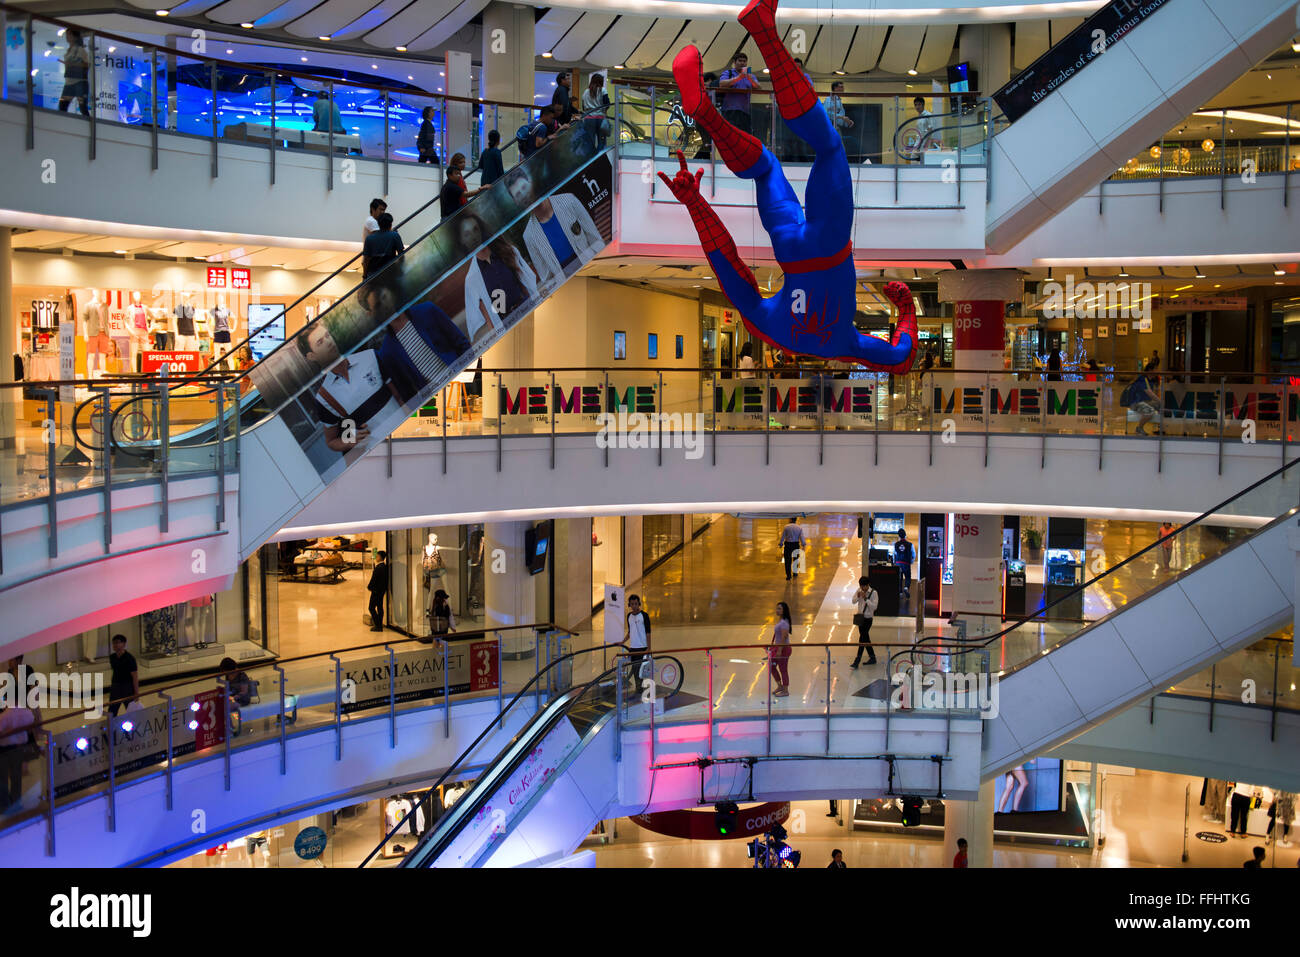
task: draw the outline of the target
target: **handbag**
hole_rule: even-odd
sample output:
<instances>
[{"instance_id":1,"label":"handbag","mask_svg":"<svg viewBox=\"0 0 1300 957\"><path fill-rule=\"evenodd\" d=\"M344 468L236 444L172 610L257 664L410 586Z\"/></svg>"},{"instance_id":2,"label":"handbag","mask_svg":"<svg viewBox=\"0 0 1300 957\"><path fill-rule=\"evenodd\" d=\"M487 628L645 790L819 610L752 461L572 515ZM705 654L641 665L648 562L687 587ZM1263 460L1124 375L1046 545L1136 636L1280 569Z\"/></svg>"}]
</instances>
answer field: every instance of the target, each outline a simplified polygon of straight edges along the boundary
<instances>
[{"instance_id":1,"label":"handbag","mask_svg":"<svg viewBox=\"0 0 1300 957\"><path fill-rule=\"evenodd\" d=\"M852 620L853 626L863 626L867 620L864 615L860 613L855 613Z\"/></svg>"}]
</instances>

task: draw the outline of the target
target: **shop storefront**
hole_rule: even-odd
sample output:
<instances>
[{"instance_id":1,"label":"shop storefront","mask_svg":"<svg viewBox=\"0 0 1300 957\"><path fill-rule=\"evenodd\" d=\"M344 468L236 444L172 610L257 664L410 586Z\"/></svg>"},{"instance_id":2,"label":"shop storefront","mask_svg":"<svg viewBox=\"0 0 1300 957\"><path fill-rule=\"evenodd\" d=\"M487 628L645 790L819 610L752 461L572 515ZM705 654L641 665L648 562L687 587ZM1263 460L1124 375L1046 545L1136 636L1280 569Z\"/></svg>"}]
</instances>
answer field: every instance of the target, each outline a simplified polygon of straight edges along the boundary
<instances>
[{"instance_id":1,"label":"shop storefront","mask_svg":"<svg viewBox=\"0 0 1300 957\"><path fill-rule=\"evenodd\" d=\"M434 622L434 600L439 591L444 592L458 630L485 628L486 586L486 545L485 525L480 523L468 525L440 525L387 532L388 553L391 566L389 625L415 637L426 637L444 629L444 624Z\"/></svg>"}]
</instances>

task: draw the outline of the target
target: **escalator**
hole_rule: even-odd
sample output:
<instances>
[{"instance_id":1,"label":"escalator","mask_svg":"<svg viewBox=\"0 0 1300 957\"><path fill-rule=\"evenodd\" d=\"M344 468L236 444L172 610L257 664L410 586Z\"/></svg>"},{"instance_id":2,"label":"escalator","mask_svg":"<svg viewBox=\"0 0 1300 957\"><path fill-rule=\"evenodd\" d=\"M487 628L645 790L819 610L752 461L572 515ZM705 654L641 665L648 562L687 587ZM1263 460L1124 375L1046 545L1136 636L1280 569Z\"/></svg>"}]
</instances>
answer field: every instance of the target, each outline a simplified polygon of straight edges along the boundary
<instances>
[{"instance_id":1,"label":"escalator","mask_svg":"<svg viewBox=\"0 0 1300 957\"><path fill-rule=\"evenodd\" d=\"M989 253L1004 253L1154 142L1284 44L1297 31L1295 0L1153 0L1141 4L1128 0L1111 0L992 96L1010 124L995 135L990 146L986 245Z\"/></svg>"},{"instance_id":2,"label":"escalator","mask_svg":"<svg viewBox=\"0 0 1300 957\"><path fill-rule=\"evenodd\" d=\"M985 781L1082 733L1293 619L1300 505L1300 460L1284 466L1161 539L1127 557L1039 610L986 638L964 643L934 636L917 644L941 646L949 654L936 658L960 662L963 651L989 653L1000 676L998 714L984 723L982 777ZM554 696L499 754L465 795L440 818L400 867L518 866L550 863L570 855L600 819L620 813L617 730L612 718L619 703L610 682L616 670L611 668L581 686ZM1116 609L1101 619L1046 639L1042 614L1058 604L1081 600L1090 590L1104 591ZM1160 570L1165 545L1194 557L1190 568ZM457 780L477 741L436 784ZM525 688L510 707L532 692Z\"/></svg>"},{"instance_id":3,"label":"escalator","mask_svg":"<svg viewBox=\"0 0 1300 957\"><path fill-rule=\"evenodd\" d=\"M241 558L246 557L342 472L388 436L612 241L613 152L597 143L586 126L571 127L414 242L250 367L228 374L216 362L202 374L179 376L168 395L194 403L222 401L226 411L191 429L159 412L159 392L114 399L108 450L104 450L98 400L82 404L74 421L80 445L157 468L164 463L174 472L211 470L237 443L241 489L239 538ZM236 385L242 396L230 400Z\"/></svg>"}]
</instances>

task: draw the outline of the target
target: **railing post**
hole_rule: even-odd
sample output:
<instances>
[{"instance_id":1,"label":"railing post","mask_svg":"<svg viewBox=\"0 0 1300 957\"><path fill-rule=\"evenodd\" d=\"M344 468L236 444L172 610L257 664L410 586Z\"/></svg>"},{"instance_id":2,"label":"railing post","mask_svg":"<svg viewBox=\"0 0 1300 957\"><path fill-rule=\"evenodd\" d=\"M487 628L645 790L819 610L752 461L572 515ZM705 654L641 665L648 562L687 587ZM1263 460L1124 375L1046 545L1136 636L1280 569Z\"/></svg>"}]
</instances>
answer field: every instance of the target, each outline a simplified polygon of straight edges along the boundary
<instances>
[{"instance_id":1,"label":"railing post","mask_svg":"<svg viewBox=\"0 0 1300 957\"><path fill-rule=\"evenodd\" d=\"M273 69L270 73L270 98L271 102L270 123L270 183L274 186L276 179L276 157L277 143L276 122L277 118L276 107L276 73Z\"/></svg>"},{"instance_id":2,"label":"railing post","mask_svg":"<svg viewBox=\"0 0 1300 957\"><path fill-rule=\"evenodd\" d=\"M984 390L983 410L984 426L984 467L988 468L989 448L989 427L992 406L990 373L986 370L986 378Z\"/></svg>"},{"instance_id":3,"label":"railing post","mask_svg":"<svg viewBox=\"0 0 1300 957\"><path fill-rule=\"evenodd\" d=\"M210 174L213 179L218 178L218 149L217 145L218 123L217 80L217 66L214 60L209 66L211 101L210 105L211 119L211 164Z\"/></svg>"},{"instance_id":4,"label":"railing post","mask_svg":"<svg viewBox=\"0 0 1300 957\"><path fill-rule=\"evenodd\" d=\"M96 117L97 95L96 90L97 72L95 66L95 35L93 31L88 31L86 37L89 55L88 72L88 91L84 102L89 122L88 157L90 161L96 160L97 136L97 126ZM29 72L28 79L29 87L32 78Z\"/></svg>"},{"instance_id":5,"label":"railing post","mask_svg":"<svg viewBox=\"0 0 1300 957\"><path fill-rule=\"evenodd\" d=\"M503 640L499 631L496 636L497 665L498 717L498 729L503 729L503 717L504 705L503 701L504 675Z\"/></svg>"},{"instance_id":6,"label":"railing post","mask_svg":"<svg viewBox=\"0 0 1300 957\"><path fill-rule=\"evenodd\" d=\"M48 529L47 540L49 559L57 558L58 552L56 455L56 445L46 431L46 458L48 493L47 498ZM46 394L46 417L51 429L55 421L55 390L49 390Z\"/></svg>"},{"instance_id":7,"label":"railing post","mask_svg":"<svg viewBox=\"0 0 1300 957\"><path fill-rule=\"evenodd\" d=\"M504 407L502 391L502 373L497 373L497 413L496 472L502 472L502 437L504 413Z\"/></svg>"},{"instance_id":8,"label":"railing post","mask_svg":"<svg viewBox=\"0 0 1300 957\"><path fill-rule=\"evenodd\" d=\"M622 726L624 705L623 692L623 672L622 665L623 655L616 655L615 670L615 699L616 723L615 756L616 762L621 762L622 754ZM710 705L712 700L710 695Z\"/></svg>"},{"instance_id":9,"label":"railing post","mask_svg":"<svg viewBox=\"0 0 1300 957\"><path fill-rule=\"evenodd\" d=\"M447 458L448 454L447 435L447 410L446 406L447 394L447 390L445 386L441 391L440 406L441 429L442 437L442 473L447 475ZM496 401L500 402L499 393Z\"/></svg>"},{"instance_id":10,"label":"railing post","mask_svg":"<svg viewBox=\"0 0 1300 957\"><path fill-rule=\"evenodd\" d=\"M767 680L766 725L766 742L765 755L771 755L771 719L772 697L772 650L770 646L766 649Z\"/></svg>"},{"instance_id":11,"label":"railing post","mask_svg":"<svg viewBox=\"0 0 1300 957\"><path fill-rule=\"evenodd\" d=\"M327 81L327 87L330 117L328 126L327 141L327 190L333 191L333 176L335 160L334 153L334 124L333 117L336 106L333 81Z\"/></svg>"},{"instance_id":12,"label":"railing post","mask_svg":"<svg viewBox=\"0 0 1300 957\"><path fill-rule=\"evenodd\" d=\"M286 727L287 723L286 698L286 679L283 667L277 664L272 666L278 675L279 681L279 738L280 760L280 773L283 777L287 772L287 756Z\"/></svg>"},{"instance_id":13,"label":"railing post","mask_svg":"<svg viewBox=\"0 0 1300 957\"><path fill-rule=\"evenodd\" d=\"M1279 654L1280 643L1274 642L1274 661L1272 695L1272 700L1270 710L1270 742L1274 742L1276 734L1276 721L1278 709L1278 688Z\"/></svg>"},{"instance_id":14,"label":"railing post","mask_svg":"<svg viewBox=\"0 0 1300 957\"><path fill-rule=\"evenodd\" d=\"M1289 375L1283 378L1284 386L1284 391L1282 408L1281 423L1282 428L1281 435L1281 443L1282 465L1286 465L1286 460L1290 421L1289 414Z\"/></svg>"},{"instance_id":15,"label":"railing post","mask_svg":"<svg viewBox=\"0 0 1300 957\"><path fill-rule=\"evenodd\" d=\"M390 728L390 749L396 749L395 687L395 651L391 646L385 645L385 649L389 655L389 706Z\"/></svg>"},{"instance_id":16,"label":"railing post","mask_svg":"<svg viewBox=\"0 0 1300 957\"><path fill-rule=\"evenodd\" d=\"M216 478L217 489L216 522L217 529L221 529L225 521L225 493L226 489L225 462L225 436L226 424L224 419L225 403L225 382L221 381L216 389L217 403L217 433Z\"/></svg>"},{"instance_id":17,"label":"railing post","mask_svg":"<svg viewBox=\"0 0 1300 957\"><path fill-rule=\"evenodd\" d=\"M1158 144L1159 156L1160 161L1158 183L1159 188L1158 195L1158 211L1163 215L1165 178L1164 171L1165 152L1163 146L1163 137L1162 137Z\"/></svg>"},{"instance_id":18,"label":"railing post","mask_svg":"<svg viewBox=\"0 0 1300 957\"><path fill-rule=\"evenodd\" d=\"M160 461L160 532L166 534L169 529L169 466L170 440L170 422L169 387L167 381L167 370L165 365L159 382L160 409L157 426L159 437Z\"/></svg>"},{"instance_id":19,"label":"railing post","mask_svg":"<svg viewBox=\"0 0 1300 957\"><path fill-rule=\"evenodd\" d=\"M827 388L826 379L819 370L816 374L818 403L818 466L824 465L824 437L825 433L824 412Z\"/></svg>"},{"instance_id":20,"label":"railing post","mask_svg":"<svg viewBox=\"0 0 1300 957\"><path fill-rule=\"evenodd\" d=\"M663 431L662 426L664 413L663 390L663 375L661 370L657 374L657 383L656 408L658 413L657 434L658 432L657 453L657 466L662 468Z\"/></svg>"},{"instance_id":21,"label":"railing post","mask_svg":"<svg viewBox=\"0 0 1300 957\"><path fill-rule=\"evenodd\" d=\"M535 631L535 674L533 683L534 687L535 709L535 713L539 712L541 707L541 692L540 688L541 662L541 634Z\"/></svg>"},{"instance_id":22,"label":"railing post","mask_svg":"<svg viewBox=\"0 0 1300 957\"><path fill-rule=\"evenodd\" d=\"M1044 379L1041 389L1042 397L1040 405L1040 428L1041 438L1040 461L1040 470L1045 468L1045 460L1047 444L1047 424L1048 406L1052 393L1050 384Z\"/></svg>"},{"instance_id":23,"label":"railing post","mask_svg":"<svg viewBox=\"0 0 1300 957\"><path fill-rule=\"evenodd\" d=\"M448 641L443 637L440 641L442 648L443 659L444 691L444 738L450 738L450 705L448 669Z\"/></svg>"},{"instance_id":24,"label":"railing post","mask_svg":"<svg viewBox=\"0 0 1300 957\"><path fill-rule=\"evenodd\" d=\"M1208 718L1208 729L1210 733L1213 733L1215 703L1217 686L1217 664L1211 666L1211 677Z\"/></svg>"},{"instance_id":25,"label":"railing post","mask_svg":"<svg viewBox=\"0 0 1300 957\"><path fill-rule=\"evenodd\" d=\"M713 687L714 667L712 650L706 651L708 671L708 756L712 759L714 752L714 713L715 709Z\"/></svg>"},{"instance_id":26,"label":"railing post","mask_svg":"<svg viewBox=\"0 0 1300 957\"><path fill-rule=\"evenodd\" d=\"M1221 109L1221 130L1220 194L1220 207L1223 211L1226 207L1226 162L1227 148L1226 135L1227 131L1226 122L1226 109Z\"/></svg>"},{"instance_id":27,"label":"railing post","mask_svg":"<svg viewBox=\"0 0 1300 957\"><path fill-rule=\"evenodd\" d=\"M1283 163L1284 181L1282 194L1284 208L1289 207L1289 178L1291 170L1291 160L1290 156L1291 150L1291 114L1292 104L1288 103L1286 109L1286 115Z\"/></svg>"},{"instance_id":28,"label":"railing post","mask_svg":"<svg viewBox=\"0 0 1300 957\"><path fill-rule=\"evenodd\" d=\"M765 454L765 466L770 464L770 414L769 404L771 389L769 372L764 371L763 378L763 394L762 405ZM717 400L713 395L709 399L711 405Z\"/></svg>"},{"instance_id":29,"label":"railing post","mask_svg":"<svg viewBox=\"0 0 1300 957\"><path fill-rule=\"evenodd\" d=\"M48 730L44 730L46 760L45 764L46 812L46 857L55 857L55 797L54 774L55 751L53 734ZM30 37L30 16L28 21ZM30 101L30 85L29 87L29 103Z\"/></svg>"},{"instance_id":30,"label":"railing post","mask_svg":"<svg viewBox=\"0 0 1300 957\"><path fill-rule=\"evenodd\" d=\"M651 85L649 90L650 122L651 173L650 177L651 193L651 201L656 197L657 179L655 174L656 154L656 118L657 111L655 86Z\"/></svg>"},{"instance_id":31,"label":"railing post","mask_svg":"<svg viewBox=\"0 0 1300 957\"><path fill-rule=\"evenodd\" d=\"M825 754L830 755L831 729L831 695L832 691L831 672L831 650L828 644L826 651L826 696L825 719L825 733L826 741Z\"/></svg>"},{"instance_id":32,"label":"railing post","mask_svg":"<svg viewBox=\"0 0 1300 957\"><path fill-rule=\"evenodd\" d=\"M711 448L712 466L717 466L717 427L716 423L717 409L717 373L715 369L711 375L711 383L709 403L710 415Z\"/></svg>"},{"instance_id":33,"label":"railing post","mask_svg":"<svg viewBox=\"0 0 1300 957\"><path fill-rule=\"evenodd\" d=\"M553 471L556 466L556 392L555 372L550 372L550 388L548 396L550 407L550 467Z\"/></svg>"},{"instance_id":34,"label":"railing post","mask_svg":"<svg viewBox=\"0 0 1300 957\"><path fill-rule=\"evenodd\" d=\"M174 758L173 711L173 698L169 695L163 694L166 704L167 746L167 754L165 770L165 788L166 810L171 811L174 806L173 774Z\"/></svg>"},{"instance_id":35,"label":"railing post","mask_svg":"<svg viewBox=\"0 0 1300 957\"><path fill-rule=\"evenodd\" d=\"M388 196L390 189L389 183L390 169L390 103L388 90L386 88L383 92L384 125L383 191L383 195Z\"/></svg>"},{"instance_id":36,"label":"railing post","mask_svg":"<svg viewBox=\"0 0 1300 957\"><path fill-rule=\"evenodd\" d=\"M105 553L110 552L112 537L112 464L113 454L112 443L113 415L109 388L105 387L101 392L102 405L103 451L104 497L104 545Z\"/></svg>"},{"instance_id":37,"label":"railing post","mask_svg":"<svg viewBox=\"0 0 1300 957\"><path fill-rule=\"evenodd\" d=\"M934 410L934 404L933 397L929 407L928 421L928 443L929 465L933 466ZM930 377L930 388L933 393L933 387L934 373L932 371L928 373ZM925 376L923 373L922 382L924 388Z\"/></svg>"},{"instance_id":38,"label":"railing post","mask_svg":"<svg viewBox=\"0 0 1300 957\"><path fill-rule=\"evenodd\" d=\"M604 373L604 380L603 391L601 399L602 407L607 407L609 403L609 374L607 369ZM608 468L609 464L609 449L610 443L606 440L604 450L604 467Z\"/></svg>"},{"instance_id":39,"label":"railing post","mask_svg":"<svg viewBox=\"0 0 1300 957\"><path fill-rule=\"evenodd\" d=\"M233 701L230 695L229 680L223 675L219 680L219 687L222 692L224 701L224 718L225 722L224 735L224 753L223 757L224 767L224 790L228 792L231 788L231 751L234 728L233 721Z\"/></svg>"},{"instance_id":40,"label":"railing post","mask_svg":"<svg viewBox=\"0 0 1300 957\"><path fill-rule=\"evenodd\" d=\"M879 378L873 379L872 398L873 424L873 466L878 466L879 462Z\"/></svg>"},{"instance_id":41,"label":"railing post","mask_svg":"<svg viewBox=\"0 0 1300 957\"><path fill-rule=\"evenodd\" d=\"M1163 385L1163 374L1157 373L1158 396L1159 400L1158 413L1160 419L1157 429L1157 472L1162 473L1163 457L1163 443L1166 427L1164 420L1164 405L1165 391Z\"/></svg>"},{"instance_id":42,"label":"railing post","mask_svg":"<svg viewBox=\"0 0 1300 957\"><path fill-rule=\"evenodd\" d=\"M106 728L108 759L107 819L107 831L111 833L116 831L115 822L115 778L116 774L115 761L115 732L114 728L115 716L110 714L106 718Z\"/></svg>"},{"instance_id":43,"label":"railing post","mask_svg":"<svg viewBox=\"0 0 1300 957\"><path fill-rule=\"evenodd\" d=\"M330 654L329 658L335 663L335 686L336 695L335 702L336 762L342 759L342 730L341 726L342 708L342 686L341 661L336 655Z\"/></svg>"},{"instance_id":44,"label":"railing post","mask_svg":"<svg viewBox=\"0 0 1300 957\"><path fill-rule=\"evenodd\" d=\"M33 23L32 16L28 13L25 23L25 62L26 108L25 112L26 132L26 150L34 150L34 102L35 96L34 85L32 81L34 69L33 62Z\"/></svg>"},{"instance_id":45,"label":"railing post","mask_svg":"<svg viewBox=\"0 0 1300 957\"><path fill-rule=\"evenodd\" d=\"M151 75L151 129L150 133L151 139L151 170L157 170L159 153L158 122L158 95L157 72L158 63L156 47L150 47Z\"/></svg>"}]
</instances>

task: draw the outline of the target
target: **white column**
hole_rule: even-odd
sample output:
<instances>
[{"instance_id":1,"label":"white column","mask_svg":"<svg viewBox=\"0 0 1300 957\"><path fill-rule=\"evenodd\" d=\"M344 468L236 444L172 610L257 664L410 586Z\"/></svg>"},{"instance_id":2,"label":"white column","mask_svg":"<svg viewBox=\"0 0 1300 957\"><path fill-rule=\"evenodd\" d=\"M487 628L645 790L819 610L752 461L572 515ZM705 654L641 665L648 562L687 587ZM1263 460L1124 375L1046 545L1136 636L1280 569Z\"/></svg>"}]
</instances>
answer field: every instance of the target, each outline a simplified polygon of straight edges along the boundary
<instances>
[{"instance_id":1,"label":"white column","mask_svg":"<svg viewBox=\"0 0 1300 957\"><path fill-rule=\"evenodd\" d=\"M978 90L987 96L1008 82L1011 75L1011 25L1007 23L997 24L965 24L960 27L958 40L960 61L969 63L977 75Z\"/></svg>"},{"instance_id":2,"label":"white column","mask_svg":"<svg viewBox=\"0 0 1300 957\"><path fill-rule=\"evenodd\" d=\"M484 563L485 567L485 628L532 623L535 619L535 582L526 569L525 534L531 523L523 522L485 523ZM507 654L531 652L534 636L532 632L513 631L504 633L503 648Z\"/></svg>"},{"instance_id":3,"label":"white column","mask_svg":"<svg viewBox=\"0 0 1300 957\"><path fill-rule=\"evenodd\" d=\"M466 155L466 170L471 169L476 155L472 149L471 120L472 112L471 104L466 102L448 101L445 117L447 131L447 159L458 152ZM461 51L445 50L444 89L449 96L472 97L471 66L470 53Z\"/></svg>"},{"instance_id":4,"label":"white column","mask_svg":"<svg viewBox=\"0 0 1300 957\"><path fill-rule=\"evenodd\" d=\"M528 103L534 102L535 26L533 7L493 1L482 13L483 67L480 97L489 100ZM500 129L503 146L507 144L515 131L525 120L521 109L500 109L496 128ZM513 154L507 154L507 166L518 158ZM486 128L492 129L490 114Z\"/></svg>"},{"instance_id":5,"label":"white column","mask_svg":"<svg viewBox=\"0 0 1300 957\"><path fill-rule=\"evenodd\" d=\"M13 302L13 283L12 228L0 226L0 344L0 383L14 382L13 354L19 351L20 342ZM0 461L5 462L5 472L0 481L12 481L11 470L15 445L17 405L21 400L20 390L4 389L0 391Z\"/></svg>"},{"instance_id":6,"label":"white column","mask_svg":"<svg viewBox=\"0 0 1300 957\"><path fill-rule=\"evenodd\" d=\"M989 781L982 784L977 801L944 801L945 822L944 827L944 843L942 867L951 867L952 861L958 850L956 841L961 837L967 841L968 866L972 868L989 868L993 866L994 794L994 783Z\"/></svg>"}]
</instances>

